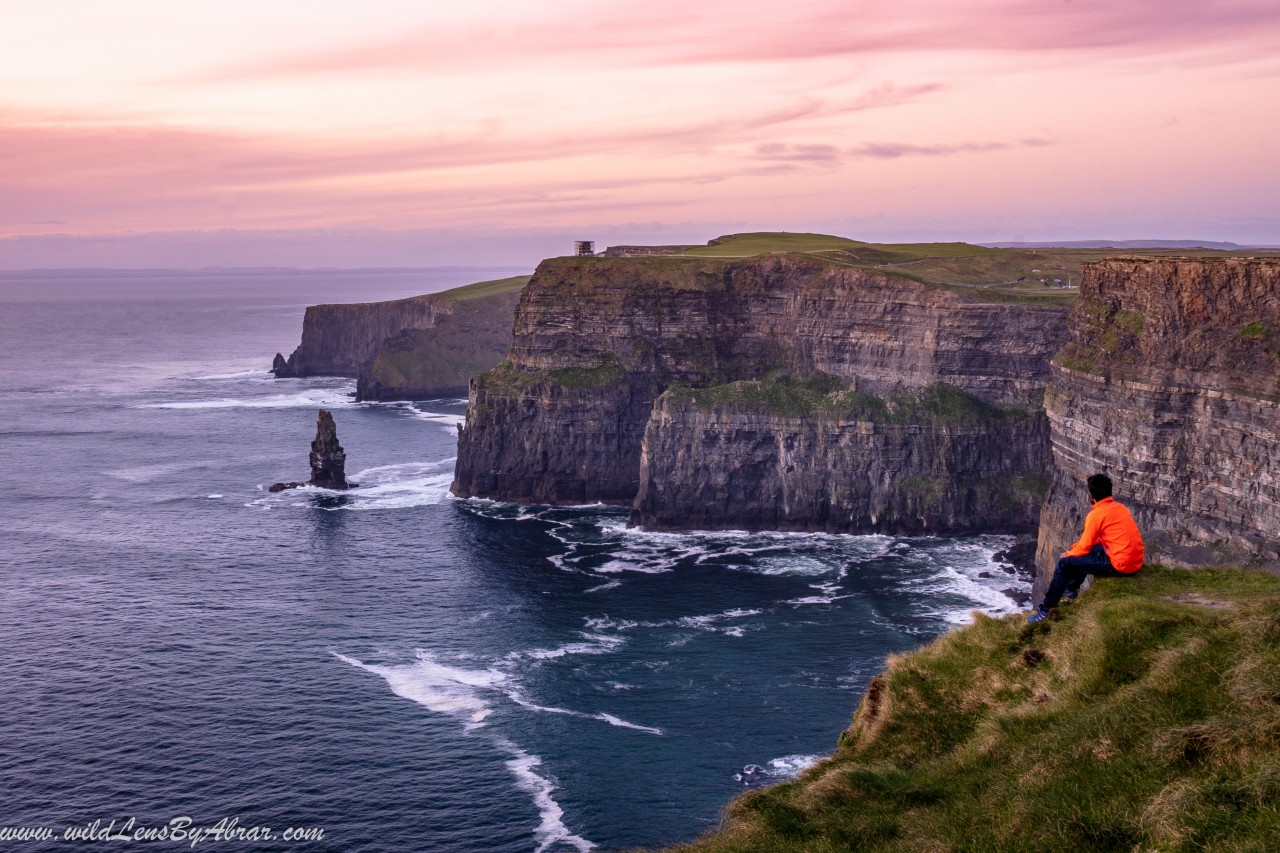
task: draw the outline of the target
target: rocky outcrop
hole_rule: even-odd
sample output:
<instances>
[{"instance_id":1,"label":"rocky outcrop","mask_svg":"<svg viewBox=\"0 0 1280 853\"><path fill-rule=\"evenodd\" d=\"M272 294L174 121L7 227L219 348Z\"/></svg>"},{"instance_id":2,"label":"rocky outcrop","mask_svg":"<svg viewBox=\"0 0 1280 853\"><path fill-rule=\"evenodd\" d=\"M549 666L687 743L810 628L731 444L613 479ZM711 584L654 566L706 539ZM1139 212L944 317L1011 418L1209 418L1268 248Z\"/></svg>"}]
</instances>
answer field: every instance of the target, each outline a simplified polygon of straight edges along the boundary
<instances>
[{"instance_id":1,"label":"rocky outcrop","mask_svg":"<svg viewBox=\"0 0 1280 853\"><path fill-rule=\"evenodd\" d=\"M345 463L346 455L338 440L336 433L336 425L331 413L326 410L319 410L316 436L312 443L309 458L312 473L309 484L320 488L337 489L346 489L350 487L345 476Z\"/></svg>"},{"instance_id":2,"label":"rocky outcrop","mask_svg":"<svg viewBox=\"0 0 1280 853\"><path fill-rule=\"evenodd\" d=\"M839 417L775 419L776 413L734 409L739 431L704 433L724 411L691 408L696 401L658 398L671 387L705 389L774 377L829 377L835 392L854 392L888 407L896 396L939 383L983 403L1037 408L1051 356L1065 342L1065 310L1047 305L984 303L979 293L932 286L899 276L796 256L734 260L663 257L625 259L563 258L545 261L520 296L509 359L472 383L466 424L460 434L454 494L516 501L633 503L647 477L646 502L636 518L658 524L656 490L697 482L716 489L692 454L682 456L693 468L659 467L670 448L722 442L726 452L740 438L766 467L764 447L819 442L839 433L848 476L931 477L912 481L921 495L881 491L877 519L892 517L915 530L934 522L942 529L972 529L979 493L934 488L946 477L1006 473L1035 478L1035 451L1007 465L961 458L984 447L1006 449L993 431L985 440L973 431L1022 429L1028 437L1045 434L1032 415L952 432L940 423L934 436L915 435L911 427ZM823 520L802 521L800 513L784 513L793 529L846 529L875 524L867 507L850 521L837 473L822 475L816 462L810 474L822 478L827 497L806 496ZM761 526L784 523L760 510L749 510L726 493L717 522L705 517L707 526L743 526L743 511ZM888 453L880 462L853 452L855 444L869 453ZM787 488L814 484L787 478ZM654 452L641 463L646 442Z\"/></svg>"},{"instance_id":3,"label":"rocky outcrop","mask_svg":"<svg viewBox=\"0 0 1280 853\"><path fill-rule=\"evenodd\" d=\"M357 486L345 479L345 463L346 455L337 438L336 425L331 412L321 409L318 413L316 435L312 442L309 457L311 476L307 482L275 483L269 489L272 493L308 485L326 489L345 490Z\"/></svg>"},{"instance_id":4,"label":"rocky outcrop","mask_svg":"<svg viewBox=\"0 0 1280 853\"><path fill-rule=\"evenodd\" d=\"M1148 559L1176 565L1237 564L1280 565L1280 327L1280 261L1247 259L1207 260L1109 260L1086 266L1079 301L1069 319L1070 341L1054 361L1046 402L1056 473L1041 519L1037 597L1042 593L1055 558L1076 538L1089 504L1083 480L1099 470L1113 477L1117 499L1131 509L1146 539Z\"/></svg>"},{"instance_id":5,"label":"rocky outcrop","mask_svg":"<svg viewBox=\"0 0 1280 853\"><path fill-rule=\"evenodd\" d=\"M768 388L775 381L746 383L700 392L677 388L658 399L646 429L640 463L640 484L630 522L654 530L737 528L844 533L954 534L992 531L1034 531L1050 468L1047 421L1037 408L991 406L944 384L889 401L855 392Z\"/></svg>"},{"instance_id":6,"label":"rocky outcrop","mask_svg":"<svg viewBox=\"0 0 1280 853\"><path fill-rule=\"evenodd\" d=\"M315 376L341 376L355 378L363 364L369 361L383 341L405 329L427 329L433 327L441 317L453 313L454 303L437 295L424 295L398 300L372 303L328 304L310 306L305 311L301 344L285 361L278 353L272 369L277 378Z\"/></svg>"},{"instance_id":7,"label":"rocky outcrop","mask_svg":"<svg viewBox=\"0 0 1280 853\"><path fill-rule=\"evenodd\" d=\"M370 359L358 373L357 399L365 401L417 400L466 395L470 379L491 369L503 360L511 344L511 319L520 293L514 291L485 298L452 303L452 313L439 315L431 328L406 328L380 342Z\"/></svg>"},{"instance_id":8,"label":"rocky outcrop","mask_svg":"<svg viewBox=\"0 0 1280 853\"><path fill-rule=\"evenodd\" d=\"M271 369L278 379L319 375L356 377L358 401L418 400L465 393L470 378L494 367L503 359L511 343L511 320L519 293L528 275L464 286L448 291L386 302L320 305L307 308L301 344L287 359L277 353Z\"/></svg>"}]
</instances>

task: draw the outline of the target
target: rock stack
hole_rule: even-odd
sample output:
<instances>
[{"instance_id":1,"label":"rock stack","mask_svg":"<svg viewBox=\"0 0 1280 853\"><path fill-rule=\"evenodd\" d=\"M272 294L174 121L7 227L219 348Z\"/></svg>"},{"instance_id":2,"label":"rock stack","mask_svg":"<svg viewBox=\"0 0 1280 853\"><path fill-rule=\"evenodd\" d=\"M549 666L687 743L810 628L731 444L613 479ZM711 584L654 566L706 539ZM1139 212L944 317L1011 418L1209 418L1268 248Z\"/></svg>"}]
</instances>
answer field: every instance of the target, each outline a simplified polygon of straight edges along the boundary
<instances>
[{"instance_id":1,"label":"rock stack","mask_svg":"<svg viewBox=\"0 0 1280 853\"><path fill-rule=\"evenodd\" d=\"M316 436L312 443L309 459L312 472L309 484L317 487L341 490L351 488L345 477L345 452L338 441L334 419L329 411L321 409L318 415Z\"/></svg>"},{"instance_id":2,"label":"rock stack","mask_svg":"<svg viewBox=\"0 0 1280 853\"><path fill-rule=\"evenodd\" d=\"M318 414L316 436L312 443L309 458L312 474L308 482L279 482L271 485L268 491L277 492L309 485L324 489L345 490L357 486L345 479L345 452L338 441L334 419L329 411L321 409Z\"/></svg>"}]
</instances>

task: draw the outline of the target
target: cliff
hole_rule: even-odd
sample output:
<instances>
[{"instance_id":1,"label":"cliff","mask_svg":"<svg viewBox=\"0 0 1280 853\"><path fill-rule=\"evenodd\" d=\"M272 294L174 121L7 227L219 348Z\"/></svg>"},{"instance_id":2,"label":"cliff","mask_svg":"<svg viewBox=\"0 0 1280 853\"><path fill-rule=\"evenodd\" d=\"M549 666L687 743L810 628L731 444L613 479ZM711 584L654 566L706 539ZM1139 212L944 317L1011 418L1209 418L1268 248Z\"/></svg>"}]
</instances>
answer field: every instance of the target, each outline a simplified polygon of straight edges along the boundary
<instances>
[{"instance_id":1,"label":"cliff","mask_svg":"<svg viewBox=\"0 0 1280 853\"><path fill-rule=\"evenodd\" d=\"M465 395L471 378L491 369L503 360L511 344L511 320L519 294L518 289L471 300L450 300L451 313L440 315L431 328L406 328L382 341L358 374L357 399L363 401L416 400Z\"/></svg>"},{"instance_id":2,"label":"cliff","mask_svg":"<svg viewBox=\"0 0 1280 853\"><path fill-rule=\"evenodd\" d=\"M862 533L928 534L1034 530L1051 469L1047 421L1037 408L989 405L943 383L891 399L823 387L823 383L798 384L773 379L695 391L674 388L659 397L645 430L640 463L640 483L630 522L654 530L735 528Z\"/></svg>"},{"instance_id":3,"label":"cliff","mask_svg":"<svg viewBox=\"0 0 1280 853\"><path fill-rule=\"evenodd\" d=\"M368 362L383 340L409 328L425 329L434 326L442 316L452 313L453 303L437 295L422 295L399 300L372 303L328 304L309 306L304 315L301 343L282 365L273 368L277 378L316 376L334 376L357 377L361 366Z\"/></svg>"},{"instance_id":4,"label":"cliff","mask_svg":"<svg viewBox=\"0 0 1280 853\"><path fill-rule=\"evenodd\" d=\"M829 380L831 393L853 392L887 410L902 395L939 383L980 404L1037 408L1051 356L1065 342L1064 308L1052 305L989 302L979 292L937 287L898 275L796 255L736 259L657 257L623 259L563 258L544 261L520 297L510 354L500 367L472 382L466 425L460 433L454 494L526 502L631 504L646 484L635 520L660 526L691 523L664 516L659 508L674 487L684 489L678 505L718 507L717 516L699 516L705 526L786 526L795 529L878 529L902 522L907 529L959 530L979 526L975 507L986 487L961 492L938 484L953 476L1023 476L1025 486L1047 473L1047 453L1017 450L1000 462L1014 436L1043 443L1045 432L1032 413L958 424L877 423L845 412L787 414L736 403L732 412L706 408L707 400L679 396L678 388L705 389L774 377ZM763 508L749 509L735 497L749 488L805 491L805 508L771 518ZM882 477L877 493L887 515L849 514L855 494L842 491L840 478ZM705 474L714 459L694 450L719 442L723 460L740 451L751 456L732 487ZM779 461L789 448L819 445L838 434L827 456L794 469ZM1019 509L1016 528L1034 521ZM1007 498L1026 506L1023 495Z\"/></svg>"},{"instance_id":5,"label":"cliff","mask_svg":"<svg viewBox=\"0 0 1280 853\"><path fill-rule=\"evenodd\" d=\"M1280 566L1280 340L1280 261L1235 258L1204 260L1109 260L1086 266L1079 301L1069 317L1070 342L1054 360L1046 401L1056 473L1041 519L1037 598L1046 584L1056 556L1076 538L1089 502L1082 483L1089 474L1104 470L1115 480L1116 499L1130 507L1145 537L1149 558L1179 565L1216 563Z\"/></svg>"},{"instance_id":6,"label":"cliff","mask_svg":"<svg viewBox=\"0 0 1280 853\"><path fill-rule=\"evenodd\" d=\"M388 400L419 399L465 393L469 378L493 367L501 361L511 343L511 319L520 289L528 280L528 275L459 287L445 292L376 303L312 305L305 312L301 345L286 359L277 354L272 370L278 378L328 375L358 378L357 398L361 400Z\"/></svg>"},{"instance_id":7,"label":"cliff","mask_svg":"<svg viewBox=\"0 0 1280 853\"><path fill-rule=\"evenodd\" d=\"M1103 579L1049 622L1029 627L1021 617L983 618L910 653L890 656L885 671L872 680L835 753L788 783L746 792L728 806L719 829L701 840L674 848L685 853L746 853L750 851L1133 851L1271 850L1280 834L1280 811L1274 807L1280 768L1280 707L1275 700L1280 679L1280 632L1277 627L1280 579L1227 571L1174 571L1153 567L1130 579Z\"/></svg>"}]
</instances>

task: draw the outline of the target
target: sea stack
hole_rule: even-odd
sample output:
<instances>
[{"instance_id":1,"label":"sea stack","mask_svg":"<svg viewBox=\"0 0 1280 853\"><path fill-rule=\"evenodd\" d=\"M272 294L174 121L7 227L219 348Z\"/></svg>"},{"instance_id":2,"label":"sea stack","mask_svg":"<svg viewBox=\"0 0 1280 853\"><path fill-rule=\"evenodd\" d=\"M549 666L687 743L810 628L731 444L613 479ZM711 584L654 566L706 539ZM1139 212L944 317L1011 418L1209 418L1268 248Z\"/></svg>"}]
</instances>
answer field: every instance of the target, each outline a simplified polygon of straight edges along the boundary
<instances>
[{"instance_id":1,"label":"sea stack","mask_svg":"<svg viewBox=\"0 0 1280 853\"><path fill-rule=\"evenodd\" d=\"M338 441L334 419L329 411L321 409L318 415L316 436L311 445L310 462L312 474L308 484L322 488L343 490L351 488L345 477L345 452Z\"/></svg>"},{"instance_id":2,"label":"sea stack","mask_svg":"<svg viewBox=\"0 0 1280 853\"><path fill-rule=\"evenodd\" d=\"M318 413L316 436L312 443L309 458L312 474L308 482L276 482L269 487L269 492L277 492L309 485L324 489L345 490L354 487L358 484L350 483L345 478L345 452L338 441L334 419L329 411L321 409Z\"/></svg>"}]
</instances>

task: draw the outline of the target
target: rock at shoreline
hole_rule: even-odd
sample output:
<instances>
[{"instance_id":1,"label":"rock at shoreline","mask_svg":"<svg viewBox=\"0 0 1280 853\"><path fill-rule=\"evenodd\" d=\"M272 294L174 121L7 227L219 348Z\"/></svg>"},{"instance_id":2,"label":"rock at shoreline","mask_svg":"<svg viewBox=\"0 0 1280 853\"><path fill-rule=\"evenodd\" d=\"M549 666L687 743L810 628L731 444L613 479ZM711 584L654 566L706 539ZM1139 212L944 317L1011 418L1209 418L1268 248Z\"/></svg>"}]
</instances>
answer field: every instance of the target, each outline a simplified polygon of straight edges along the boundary
<instances>
[{"instance_id":1,"label":"rock at shoreline","mask_svg":"<svg viewBox=\"0 0 1280 853\"><path fill-rule=\"evenodd\" d=\"M309 485L324 489L345 490L354 487L358 484L350 483L345 478L345 452L338 441L334 419L329 411L321 409L318 414L316 436L312 443L309 458L312 474L310 480L305 483L299 482L279 482L271 485L268 490L273 493Z\"/></svg>"},{"instance_id":2,"label":"rock at shoreline","mask_svg":"<svg viewBox=\"0 0 1280 853\"><path fill-rule=\"evenodd\" d=\"M1036 565L1035 560L1037 545L1037 539L1026 539L1018 542L1008 548L993 555L993 561L1002 564L1001 568L1008 573L1015 573L1029 580L1033 580L1036 572Z\"/></svg>"}]
</instances>

